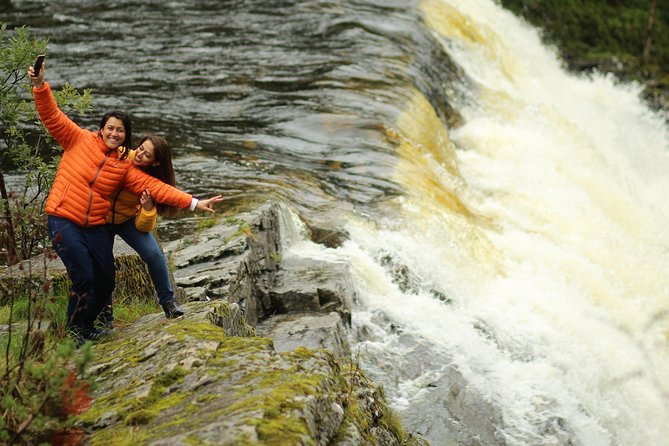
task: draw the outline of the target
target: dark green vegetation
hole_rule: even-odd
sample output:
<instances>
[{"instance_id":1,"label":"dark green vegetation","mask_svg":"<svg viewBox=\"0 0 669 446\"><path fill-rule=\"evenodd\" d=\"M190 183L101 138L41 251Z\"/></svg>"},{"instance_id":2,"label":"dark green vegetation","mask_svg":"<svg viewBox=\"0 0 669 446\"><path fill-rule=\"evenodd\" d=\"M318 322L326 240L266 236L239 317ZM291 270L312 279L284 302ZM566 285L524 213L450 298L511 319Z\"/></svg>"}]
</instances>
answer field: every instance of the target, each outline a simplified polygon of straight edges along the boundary
<instances>
[{"instance_id":1,"label":"dark green vegetation","mask_svg":"<svg viewBox=\"0 0 669 446\"><path fill-rule=\"evenodd\" d=\"M72 425L79 410L86 408L77 406L82 394L86 398L91 384L86 370L92 358L90 343L76 350L65 329L68 279L63 269L60 273L46 271L47 266L34 259L6 269L0 268L0 411L0 444L36 444L48 440L50 436L66 431ZM137 264L141 260L130 256L121 256L117 263L119 267L118 281L126 288L119 294L115 308L116 326L122 327L147 314L160 311L152 292L152 284L137 279L148 274L137 274Z\"/></svg>"},{"instance_id":2,"label":"dark green vegetation","mask_svg":"<svg viewBox=\"0 0 669 446\"><path fill-rule=\"evenodd\" d=\"M32 83L27 76L27 68L32 65L37 55L44 52L48 41L35 37L26 26L9 31L5 23L0 23L0 264L13 264L42 253L48 244L43 209L47 191L55 174L61 151L41 123L32 102ZM68 113L76 112L82 114L90 111L91 94L89 90L81 94L68 83L54 95L62 110ZM13 191L6 185L9 173L22 176L22 184L15 186Z\"/></svg>"},{"instance_id":3,"label":"dark green vegetation","mask_svg":"<svg viewBox=\"0 0 669 446\"><path fill-rule=\"evenodd\" d=\"M39 121L32 103L31 85L26 75L27 68L46 47L46 40L35 38L26 27L8 31L5 23L0 23L0 265L15 265L10 268L0 267L0 427L0 444L39 444L47 441L50 435L70 427L73 422L75 393L88 385L83 374L91 358L89 345L77 350L64 333L65 305L67 293L58 279L46 277L46 264L54 255L48 252L48 242L43 213L44 192L54 174L59 151ZM68 85L56 99L67 110L87 111L91 94L81 95ZM5 182L11 172L24 180L15 190L11 191ZM33 261L20 262L35 257Z\"/></svg>"},{"instance_id":4,"label":"dark green vegetation","mask_svg":"<svg viewBox=\"0 0 669 446\"><path fill-rule=\"evenodd\" d=\"M0 409L0 444L38 444L47 440L50 435L68 428L74 421L74 412L67 410L72 406L77 388L88 385L84 376L85 370L91 358L90 345L77 350L73 342L68 339L64 331L66 293L55 293L51 280L31 274L32 269L24 267L0 271L0 294L3 298L0 304Z\"/></svg>"},{"instance_id":5,"label":"dark green vegetation","mask_svg":"<svg viewBox=\"0 0 669 446\"><path fill-rule=\"evenodd\" d=\"M639 81L645 85L644 95L655 108L669 109L669 18L669 2L653 0L500 0L501 5L527 20L531 24L542 29L545 42L558 47L569 69L576 71L587 71L594 70L613 73L623 81Z\"/></svg>"}]
</instances>

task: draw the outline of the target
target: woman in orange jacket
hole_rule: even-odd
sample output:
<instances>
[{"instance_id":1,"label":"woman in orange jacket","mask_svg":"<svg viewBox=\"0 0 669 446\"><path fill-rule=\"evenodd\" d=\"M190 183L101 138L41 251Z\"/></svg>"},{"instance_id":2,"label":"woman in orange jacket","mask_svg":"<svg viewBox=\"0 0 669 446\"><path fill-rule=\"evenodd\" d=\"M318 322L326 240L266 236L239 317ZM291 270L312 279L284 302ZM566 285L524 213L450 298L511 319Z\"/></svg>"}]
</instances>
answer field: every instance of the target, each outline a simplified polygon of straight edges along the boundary
<instances>
[{"instance_id":1,"label":"woman in orange jacket","mask_svg":"<svg viewBox=\"0 0 669 446\"><path fill-rule=\"evenodd\" d=\"M158 215L165 216L175 216L177 208L162 204L155 204L148 189L140 197L127 189L121 189L112 196L110 210L107 216L107 227L112 238L117 234L137 252L146 264L161 306L167 318L174 318L184 314L175 301L166 258L160 246L151 232L155 227ZM134 165L151 175L170 185L175 185L175 176L172 163L172 148L164 138L154 135L145 135L137 148L129 153L129 157ZM114 327L111 294L107 299L107 305L100 315L101 322L110 328Z\"/></svg>"},{"instance_id":2,"label":"woman in orange jacket","mask_svg":"<svg viewBox=\"0 0 669 446\"><path fill-rule=\"evenodd\" d=\"M223 199L219 197L202 202L190 195L162 182L134 166L127 157L127 153L119 153L118 146L131 147L131 127L129 118L121 112L111 112L104 115L98 131L89 131L81 128L64 114L58 107L48 84L44 79L46 63L36 77L32 66L28 70L28 75L33 82L33 93L38 114L47 129L64 150L46 205L47 225L54 248L64 264L72 283L68 305L67 324L77 343L100 336L93 324L105 304L106 298L113 290L115 270L112 245L105 227L106 216L110 208L110 196L118 189L124 187L139 195L147 188L157 202L182 208L199 209L208 212L214 212L212 204Z\"/></svg>"}]
</instances>

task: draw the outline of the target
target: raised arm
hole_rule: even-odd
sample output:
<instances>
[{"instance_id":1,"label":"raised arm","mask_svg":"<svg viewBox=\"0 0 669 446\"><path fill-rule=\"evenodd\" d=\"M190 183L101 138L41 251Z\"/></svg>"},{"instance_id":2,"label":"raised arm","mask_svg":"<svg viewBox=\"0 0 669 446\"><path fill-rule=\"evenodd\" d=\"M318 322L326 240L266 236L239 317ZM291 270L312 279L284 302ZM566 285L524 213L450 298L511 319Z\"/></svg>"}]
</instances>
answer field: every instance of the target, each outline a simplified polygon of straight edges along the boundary
<instances>
[{"instance_id":1,"label":"raised arm","mask_svg":"<svg viewBox=\"0 0 669 446\"><path fill-rule=\"evenodd\" d=\"M68 150L81 134L85 134L87 131L81 128L59 109L51 91L50 86L45 80L46 61L44 62L41 70L38 76L34 76L33 66L28 68L28 75L33 83L33 92L37 111L42 121L49 132L63 148L64 150Z\"/></svg>"}]
</instances>

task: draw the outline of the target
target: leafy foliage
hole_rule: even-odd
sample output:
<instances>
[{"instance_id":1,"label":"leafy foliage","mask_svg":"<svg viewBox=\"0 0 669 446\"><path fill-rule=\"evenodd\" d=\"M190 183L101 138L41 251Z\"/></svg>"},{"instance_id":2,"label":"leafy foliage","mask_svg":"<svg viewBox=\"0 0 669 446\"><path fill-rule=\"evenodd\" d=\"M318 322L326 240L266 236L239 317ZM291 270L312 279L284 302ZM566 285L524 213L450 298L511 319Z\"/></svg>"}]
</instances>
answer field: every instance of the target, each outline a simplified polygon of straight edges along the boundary
<instances>
[{"instance_id":1,"label":"leafy foliage","mask_svg":"<svg viewBox=\"0 0 669 446\"><path fill-rule=\"evenodd\" d=\"M40 121L32 101L32 86L26 72L38 54L45 53L47 41L32 37L28 28L22 27L8 32L5 23L0 23L0 100L0 214L3 218L0 244L4 245L8 263L12 263L29 258L44 247L37 241L45 235L45 224L42 218L46 193L53 179L59 159L60 150ZM90 110L91 92L86 89L82 95L68 83L60 91L53 94L64 112L84 113ZM8 190L6 180L10 173L20 174L23 184L12 191Z\"/></svg>"},{"instance_id":2,"label":"leafy foliage","mask_svg":"<svg viewBox=\"0 0 669 446\"><path fill-rule=\"evenodd\" d=\"M90 343L77 350L73 340L64 340L39 354L34 353L27 355L15 351L16 347L7 349L12 352L5 358L9 360L5 365L3 374L0 378L0 410L4 414L0 419L0 443L9 445L16 444L34 444L38 441L46 439L48 435L72 425L76 412L66 409L72 405L77 387L72 385L77 380L86 387L90 384L82 379L86 367L91 359ZM35 342L35 333L18 338L19 343L28 338Z\"/></svg>"},{"instance_id":3,"label":"leafy foliage","mask_svg":"<svg viewBox=\"0 0 669 446\"><path fill-rule=\"evenodd\" d=\"M579 64L589 65L588 60L600 65L604 59L615 58L626 66L625 74L630 77L656 75L669 72L669 20L669 2L657 1L657 6L650 35L652 39L648 64L644 65L642 55L648 31L648 24L652 0L564 0L557 2L553 0L499 0L504 7L523 17L534 25L542 28L546 40L559 46L565 58L572 68L579 68Z\"/></svg>"},{"instance_id":4,"label":"leafy foliage","mask_svg":"<svg viewBox=\"0 0 669 446\"><path fill-rule=\"evenodd\" d=\"M58 324L58 307L51 282L46 276L46 260L55 256L50 250L43 209L47 191L56 171L60 150L41 123L32 102L31 86L26 71L37 55L45 53L47 41L32 37L29 29L24 27L8 31L5 23L0 23L0 247L4 247L5 260L10 267L3 270L0 285L3 306L0 310L3 316L0 342L0 444L35 444L46 441L48 434L71 425L76 412L72 411L74 393L88 385L84 378L85 369L91 358L90 345L78 349L63 333L63 324ZM90 109L91 91L81 94L67 84L55 97L63 111L83 113ZM10 192L6 181L11 173L19 180ZM42 254L42 265L34 258L35 254ZM41 323L48 320L49 329L42 329ZM65 296L60 296L60 302L66 301Z\"/></svg>"},{"instance_id":5,"label":"leafy foliage","mask_svg":"<svg viewBox=\"0 0 669 446\"><path fill-rule=\"evenodd\" d=\"M50 434L70 426L77 412L72 410L75 393L83 387L86 391L91 386L85 377L85 370L91 359L90 344L77 350L73 341L68 339L64 329L65 314L58 302L65 302L67 293L63 290L54 291L50 280L38 275L33 261L28 261L4 271L2 285L10 298L0 310L2 336L0 342L0 444L35 444Z\"/></svg>"}]
</instances>

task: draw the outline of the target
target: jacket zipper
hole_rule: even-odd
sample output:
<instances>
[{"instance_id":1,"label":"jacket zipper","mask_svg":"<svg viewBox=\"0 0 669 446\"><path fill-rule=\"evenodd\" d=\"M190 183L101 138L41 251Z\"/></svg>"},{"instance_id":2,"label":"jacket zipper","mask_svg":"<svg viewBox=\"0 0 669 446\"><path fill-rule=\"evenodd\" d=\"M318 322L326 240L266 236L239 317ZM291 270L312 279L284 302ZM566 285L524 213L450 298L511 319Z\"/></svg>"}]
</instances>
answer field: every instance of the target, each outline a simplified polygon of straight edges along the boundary
<instances>
[{"instance_id":1,"label":"jacket zipper","mask_svg":"<svg viewBox=\"0 0 669 446\"><path fill-rule=\"evenodd\" d=\"M111 221L112 224L116 224L115 219L115 213L116 215L115 208L116 204L119 196L122 191L123 190L119 188L113 198L112 203L111 210L112 214Z\"/></svg>"},{"instance_id":2,"label":"jacket zipper","mask_svg":"<svg viewBox=\"0 0 669 446\"><path fill-rule=\"evenodd\" d=\"M92 202L94 197L93 185L96 183L97 179L106 163L109 157L110 150L105 156L96 173L93 179L89 184L90 192L89 202L84 225L86 228L88 225L89 219L92 206Z\"/></svg>"}]
</instances>

